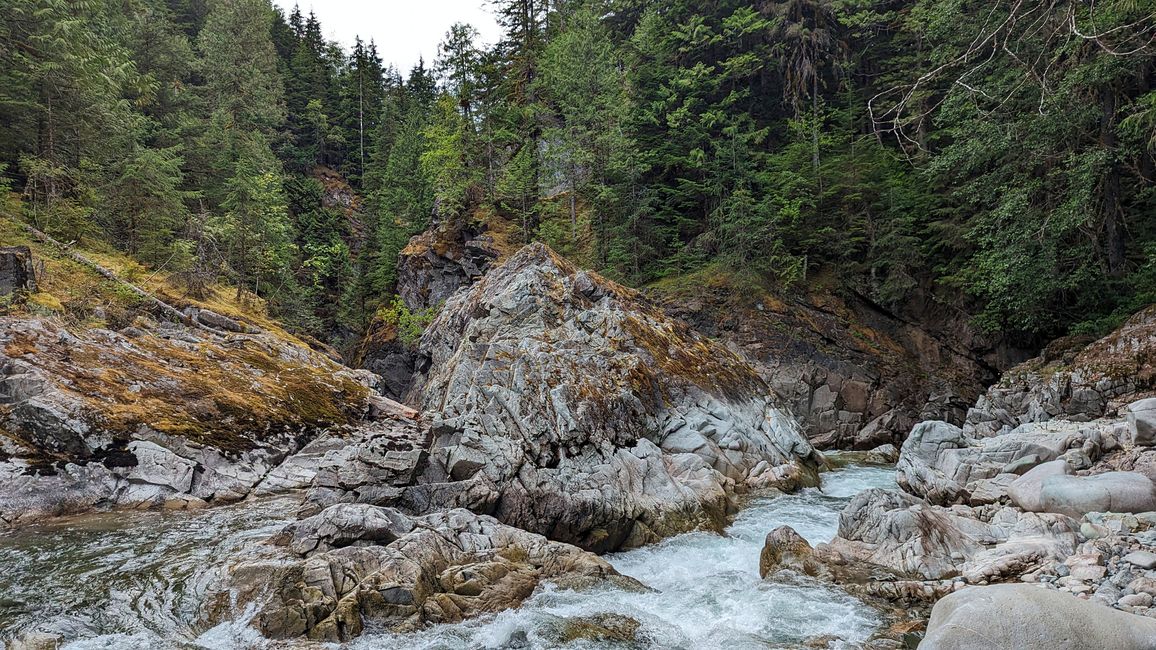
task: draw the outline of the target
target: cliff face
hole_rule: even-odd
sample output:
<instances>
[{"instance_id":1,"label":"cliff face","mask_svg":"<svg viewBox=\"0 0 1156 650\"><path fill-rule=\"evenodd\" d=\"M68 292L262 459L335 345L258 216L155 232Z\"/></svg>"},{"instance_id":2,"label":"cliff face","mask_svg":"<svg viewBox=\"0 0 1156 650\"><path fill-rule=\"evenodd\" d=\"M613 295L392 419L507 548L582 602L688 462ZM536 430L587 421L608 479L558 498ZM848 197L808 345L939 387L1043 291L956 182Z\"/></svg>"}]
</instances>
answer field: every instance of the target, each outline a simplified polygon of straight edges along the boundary
<instances>
[{"instance_id":1,"label":"cliff face","mask_svg":"<svg viewBox=\"0 0 1156 650\"><path fill-rule=\"evenodd\" d=\"M1090 343L1085 340L1068 338L1055 341L1038 357L1012 368L980 398L967 415L965 429L973 430L979 435L990 435L1030 422L1043 422L1055 419L1085 421L1114 416L1129 402L1156 394L1156 305L1136 313L1114 332Z\"/></svg>"},{"instance_id":2,"label":"cliff face","mask_svg":"<svg viewBox=\"0 0 1156 650\"><path fill-rule=\"evenodd\" d=\"M883 444L901 442L914 423L932 418L962 424L969 405L1006 368L1027 356L1012 346L980 336L968 325L966 315L930 299L914 298L901 312L890 312L857 295L841 297L818 290L788 299L761 288L743 290L717 280L675 290L660 286L651 293L673 315L685 319L701 331L728 343L755 360L761 374L801 422L810 441L820 448L867 449Z\"/></svg>"},{"instance_id":3,"label":"cliff face","mask_svg":"<svg viewBox=\"0 0 1156 650\"><path fill-rule=\"evenodd\" d=\"M636 293L569 264L541 244L529 245L466 291L454 295L422 338L420 351L429 358L429 372L411 390L410 401L438 414L433 426L435 441L431 457L449 480L485 488L472 492L473 508L488 511L506 523L597 551L632 546L696 527L721 527L735 490L767 486L791 487L814 483L818 457L770 397L770 388L743 358L667 316Z\"/></svg>"},{"instance_id":4,"label":"cliff face","mask_svg":"<svg viewBox=\"0 0 1156 650\"><path fill-rule=\"evenodd\" d=\"M1068 594L1062 602L1076 602L1074 595L1116 609L1151 616L1156 570L1156 405L1153 369L1155 308L1147 308L1107 337L1093 342L1057 341L1040 357L1016 366L977 400L961 427L937 420L916 424L903 444L896 471L900 491L872 490L859 494L841 514L838 537L818 551L839 564L863 562L890 570L897 578L871 587L880 593L903 594L914 600L931 600L964 587L999 582L1029 582ZM1083 616L1107 617L1116 615L1094 609ZM1139 626L1144 619L1125 616L1121 622Z\"/></svg>"}]
</instances>

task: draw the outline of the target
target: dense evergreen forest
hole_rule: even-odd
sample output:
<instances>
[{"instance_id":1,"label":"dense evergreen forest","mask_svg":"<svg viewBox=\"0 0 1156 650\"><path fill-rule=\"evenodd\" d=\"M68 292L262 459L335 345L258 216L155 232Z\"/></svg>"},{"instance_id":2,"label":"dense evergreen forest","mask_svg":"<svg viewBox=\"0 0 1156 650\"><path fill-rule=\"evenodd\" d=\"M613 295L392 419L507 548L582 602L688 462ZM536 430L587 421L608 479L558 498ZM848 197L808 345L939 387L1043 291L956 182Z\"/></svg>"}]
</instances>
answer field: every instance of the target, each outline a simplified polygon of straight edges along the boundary
<instances>
[{"instance_id":1,"label":"dense evergreen forest","mask_svg":"<svg viewBox=\"0 0 1156 650\"><path fill-rule=\"evenodd\" d=\"M196 290L221 279L266 300L272 311L300 330L334 341L353 337L392 302L398 252L434 219L502 219L518 241L542 240L579 262L633 285L702 272L733 274L790 292L820 280L891 306L926 288L963 300L983 327L1040 339L1072 331L1099 331L1156 297L1156 7L1152 0L1046 1L866 0L496 0L491 4L506 35L493 47L480 47L474 28L456 24L440 44L438 58L402 72L383 62L372 42L357 41L350 50L326 40L316 16L276 10L265 0L5 0L0 16L0 182L11 196L5 209L59 238L113 245ZM347 182L357 195L348 210L324 200L333 186Z\"/></svg>"}]
</instances>

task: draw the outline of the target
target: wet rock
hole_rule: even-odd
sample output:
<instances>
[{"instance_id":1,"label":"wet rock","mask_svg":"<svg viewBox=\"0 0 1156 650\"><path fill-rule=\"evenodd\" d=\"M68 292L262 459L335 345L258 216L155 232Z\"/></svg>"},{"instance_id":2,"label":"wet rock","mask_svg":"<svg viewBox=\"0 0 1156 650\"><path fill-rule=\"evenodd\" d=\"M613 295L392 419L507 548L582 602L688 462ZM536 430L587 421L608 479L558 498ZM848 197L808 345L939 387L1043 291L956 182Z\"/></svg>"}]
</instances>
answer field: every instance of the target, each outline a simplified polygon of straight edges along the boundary
<instances>
[{"instance_id":1,"label":"wet rock","mask_svg":"<svg viewBox=\"0 0 1156 650\"><path fill-rule=\"evenodd\" d=\"M779 570L785 569L812 576L817 575L819 571L819 563L815 560L812 546L790 526L782 526L767 534L761 553L759 572L762 579Z\"/></svg>"},{"instance_id":2,"label":"wet rock","mask_svg":"<svg viewBox=\"0 0 1156 650\"><path fill-rule=\"evenodd\" d=\"M1063 593L1025 584L1010 584L966 588L945 597L936 603L932 611L926 634L921 646L938 650L981 650L1033 648L1071 649L1098 648L1123 650L1156 648L1156 620L1110 609Z\"/></svg>"},{"instance_id":3,"label":"wet rock","mask_svg":"<svg viewBox=\"0 0 1156 650\"><path fill-rule=\"evenodd\" d=\"M454 295L423 336L420 348L430 359L429 373L409 394L426 410L440 412L431 423L434 439L424 482L448 485L424 507L458 506L484 489L488 502L470 505L513 525L598 552L639 545L686 530L723 527L733 494L737 489L814 485L819 458L787 415L776 408L769 389L751 366L731 351L666 316L634 292L567 263L543 245L529 245L468 290Z\"/></svg>"},{"instance_id":4,"label":"wet rock","mask_svg":"<svg viewBox=\"0 0 1156 650\"><path fill-rule=\"evenodd\" d=\"M31 632L21 635L10 642L7 646L7 650L56 650L62 646L64 640L62 636L58 634L46 632Z\"/></svg>"},{"instance_id":5,"label":"wet rock","mask_svg":"<svg viewBox=\"0 0 1156 650\"><path fill-rule=\"evenodd\" d=\"M589 616L567 618L555 635L555 641L563 645L578 642L589 642L605 644L630 644L638 641L638 634L641 624L631 617L612 613L602 613Z\"/></svg>"},{"instance_id":6,"label":"wet rock","mask_svg":"<svg viewBox=\"0 0 1156 650\"><path fill-rule=\"evenodd\" d=\"M635 581L621 576L603 559L570 545L548 541L544 537L501 524L497 520L458 509L419 517L409 517L396 510L363 504L343 504L289 527L280 538L306 557L278 564L275 571L252 570L247 564L234 568L235 581L254 584L241 585L241 593L261 593L260 583L273 588L272 599L262 604L254 623L264 635L278 639L304 635L316 640L345 641L359 635L368 624L395 631L411 631L429 624L457 622L476 615L517 607L542 581L584 577L594 586L602 581L638 585Z\"/></svg>"}]
</instances>

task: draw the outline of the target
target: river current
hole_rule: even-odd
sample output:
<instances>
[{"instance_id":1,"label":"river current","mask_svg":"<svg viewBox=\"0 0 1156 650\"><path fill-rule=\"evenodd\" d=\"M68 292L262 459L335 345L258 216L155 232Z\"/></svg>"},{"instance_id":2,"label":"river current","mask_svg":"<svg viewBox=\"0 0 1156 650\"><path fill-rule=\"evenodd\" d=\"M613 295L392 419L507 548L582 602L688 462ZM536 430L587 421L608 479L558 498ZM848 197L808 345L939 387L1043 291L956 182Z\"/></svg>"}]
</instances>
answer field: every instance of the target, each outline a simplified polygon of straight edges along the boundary
<instances>
[{"instance_id":1,"label":"river current","mask_svg":"<svg viewBox=\"0 0 1156 650\"><path fill-rule=\"evenodd\" d=\"M761 581L758 574L759 555L767 531L788 524L813 544L828 541L836 534L839 510L858 492L875 487L895 487L893 469L852 466L824 474L822 487L790 495L752 499L723 536L709 533L688 533L645 548L606 556L615 568L654 589L646 594L611 588L579 592L541 588L521 608L458 624L436 626L415 634L399 635L369 632L345 648L353 649L558 648L557 631L566 621L610 613L631 618L640 624L633 648L793 648L820 640L832 647L855 647L870 637L880 623L877 612L837 588L805 580L788 583ZM275 498L189 513L109 513L23 529L0 537L0 639L35 630L61 635L68 649L206 648L221 649L339 646L312 644L271 645L254 633L245 616L205 629L205 612L215 604L206 601L224 575L226 559L259 546L259 542L293 519L296 498ZM565 647L608 647L606 642L578 641Z\"/></svg>"}]
</instances>

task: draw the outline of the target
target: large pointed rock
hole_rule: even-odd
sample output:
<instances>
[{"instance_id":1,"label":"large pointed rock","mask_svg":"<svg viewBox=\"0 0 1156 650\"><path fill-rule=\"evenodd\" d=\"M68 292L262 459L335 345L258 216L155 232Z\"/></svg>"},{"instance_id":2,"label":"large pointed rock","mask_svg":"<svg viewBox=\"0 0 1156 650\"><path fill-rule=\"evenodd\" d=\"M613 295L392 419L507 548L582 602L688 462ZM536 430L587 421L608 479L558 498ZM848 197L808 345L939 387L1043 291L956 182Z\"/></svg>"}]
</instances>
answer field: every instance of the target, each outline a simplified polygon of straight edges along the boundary
<instances>
[{"instance_id":1,"label":"large pointed rock","mask_svg":"<svg viewBox=\"0 0 1156 650\"><path fill-rule=\"evenodd\" d=\"M768 397L771 391L752 367L735 353L668 317L636 293L590 272L579 270L539 243L527 246L472 287L453 296L423 336L420 349L430 360L428 375L411 391L410 402L436 414L431 464L444 475L427 474L426 480L471 486L468 496L458 488L425 495L423 508L464 505L493 514L503 522L599 552L636 545L690 529L722 527L734 492L751 487L791 488L815 482L819 458L791 420Z\"/></svg>"}]
</instances>

